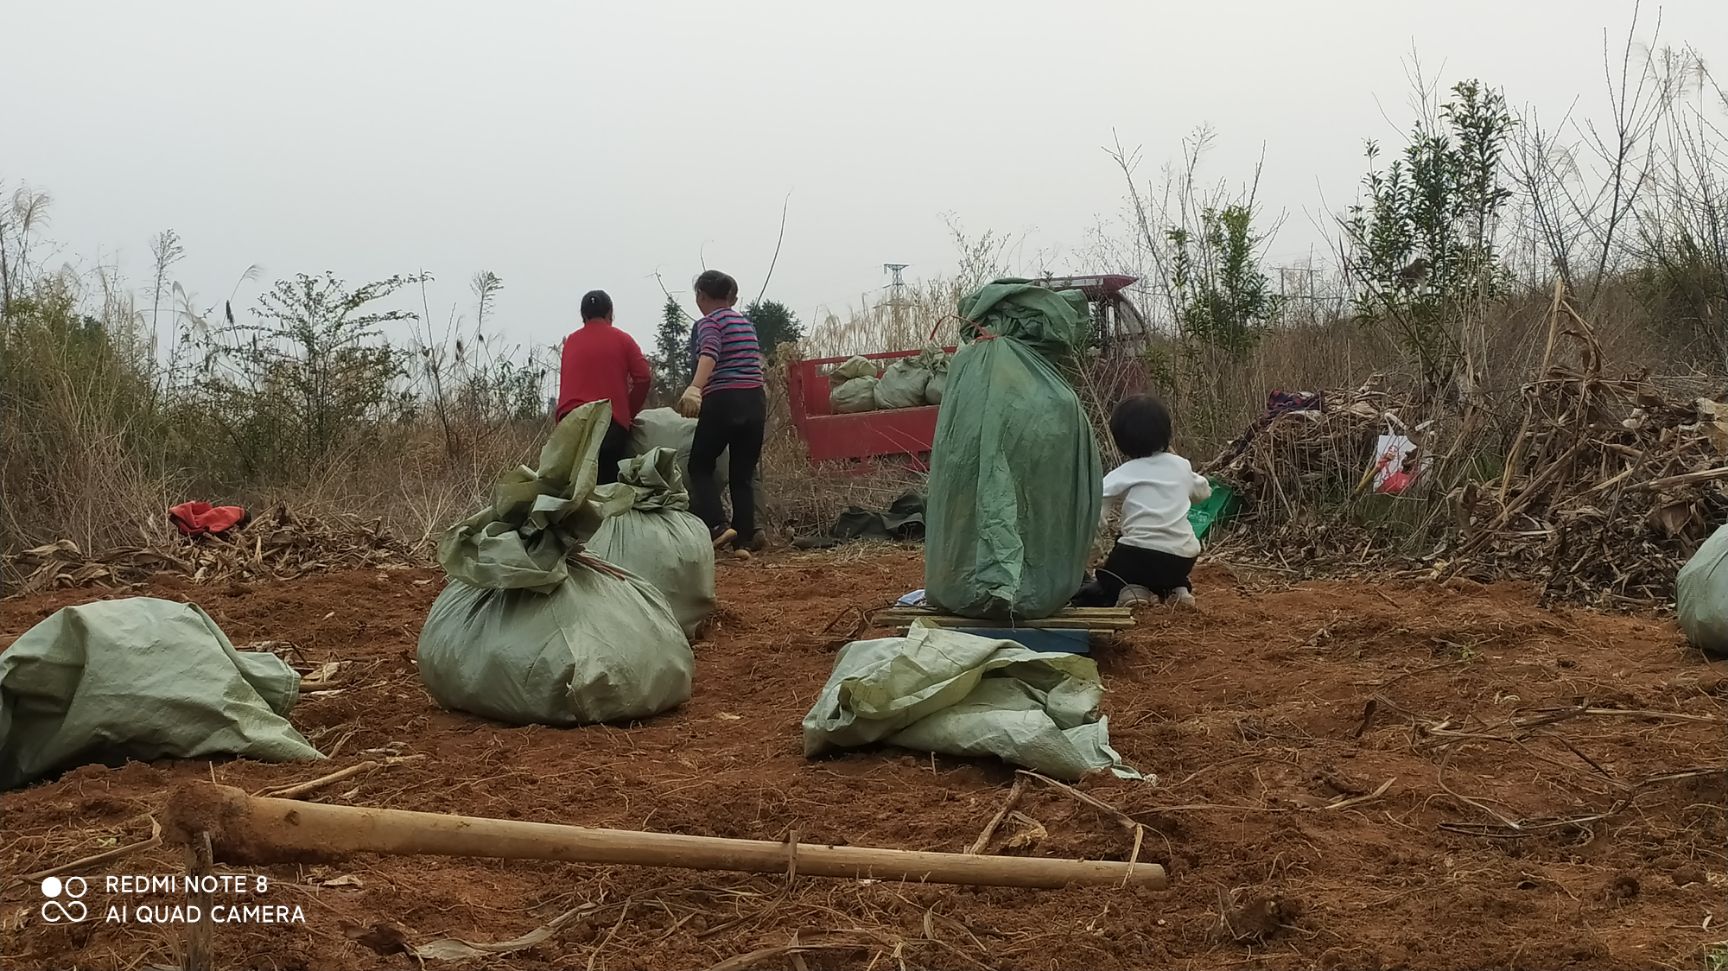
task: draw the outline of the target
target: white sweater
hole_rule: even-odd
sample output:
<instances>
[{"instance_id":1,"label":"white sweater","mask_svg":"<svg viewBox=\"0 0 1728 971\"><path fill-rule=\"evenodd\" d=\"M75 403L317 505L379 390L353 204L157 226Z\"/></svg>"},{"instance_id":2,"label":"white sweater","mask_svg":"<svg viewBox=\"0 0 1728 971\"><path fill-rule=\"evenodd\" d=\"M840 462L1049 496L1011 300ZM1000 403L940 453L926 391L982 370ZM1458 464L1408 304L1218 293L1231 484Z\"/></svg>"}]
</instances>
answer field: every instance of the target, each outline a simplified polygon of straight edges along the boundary
<instances>
[{"instance_id":1,"label":"white sweater","mask_svg":"<svg viewBox=\"0 0 1728 971\"><path fill-rule=\"evenodd\" d=\"M1121 501L1120 542L1135 547L1163 552L1182 557L1198 557L1200 544L1187 518L1193 502L1203 501L1212 494L1208 480L1194 473L1188 460L1172 453L1163 452L1151 456L1130 460L1109 473L1103 480L1103 495L1106 501Z\"/></svg>"}]
</instances>

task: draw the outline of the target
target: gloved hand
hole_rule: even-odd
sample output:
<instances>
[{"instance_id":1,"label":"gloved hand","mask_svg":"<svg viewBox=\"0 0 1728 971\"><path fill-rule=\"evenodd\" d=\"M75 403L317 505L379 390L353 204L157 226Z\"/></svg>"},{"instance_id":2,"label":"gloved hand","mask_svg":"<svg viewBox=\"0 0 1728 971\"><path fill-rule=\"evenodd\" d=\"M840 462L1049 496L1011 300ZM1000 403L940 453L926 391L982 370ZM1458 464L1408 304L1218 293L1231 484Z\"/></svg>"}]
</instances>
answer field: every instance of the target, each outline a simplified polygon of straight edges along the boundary
<instances>
[{"instance_id":1,"label":"gloved hand","mask_svg":"<svg viewBox=\"0 0 1728 971\"><path fill-rule=\"evenodd\" d=\"M683 393L679 399L676 406L678 412L685 417L694 418L698 416L701 408L702 400L702 393L700 389L690 385Z\"/></svg>"}]
</instances>

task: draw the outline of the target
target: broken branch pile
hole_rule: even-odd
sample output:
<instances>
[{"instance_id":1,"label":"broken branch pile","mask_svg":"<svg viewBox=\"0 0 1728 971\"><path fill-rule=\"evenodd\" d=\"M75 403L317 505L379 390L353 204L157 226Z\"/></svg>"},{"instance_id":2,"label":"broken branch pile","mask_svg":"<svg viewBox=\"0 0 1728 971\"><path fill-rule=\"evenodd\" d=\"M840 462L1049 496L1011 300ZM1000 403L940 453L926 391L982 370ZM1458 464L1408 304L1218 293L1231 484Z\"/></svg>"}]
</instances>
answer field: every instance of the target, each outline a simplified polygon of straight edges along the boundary
<instances>
[{"instance_id":1,"label":"broken branch pile","mask_svg":"<svg viewBox=\"0 0 1728 971\"><path fill-rule=\"evenodd\" d=\"M1233 483L1248 506L1237 527L1213 553L1274 561L1286 567L1326 564L1328 572L1391 562L1423 565L1422 575L1481 580L1516 578L1541 582L1545 601L1564 600L1611 608L1655 607L1672 603L1676 572L1714 527L1728 520L1728 405L1717 399L1663 393L1645 373L1605 378L1602 350L1592 330L1562 294L1556 294L1540 368L1522 390L1522 409L1498 422L1481 401L1465 404L1457 420L1418 421L1416 400L1380 389L1376 380L1352 392L1293 395L1274 393L1266 415L1203 470ZM1410 488L1395 496L1372 495L1379 435L1406 435L1419 451L1404 457L1404 468L1422 470ZM1500 439L1485 428L1519 426L1502 452L1486 444Z\"/></svg>"},{"instance_id":2,"label":"broken branch pile","mask_svg":"<svg viewBox=\"0 0 1728 971\"><path fill-rule=\"evenodd\" d=\"M1452 494L1463 532L1454 552L1436 566L1444 573L1482 579L1508 575L1542 580L1545 600L1562 599L1609 607L1648 606L1671 601L1677 569L1728 512L1728 405L1708 398L1679 401L1663 396L1643 374L1614 379L1603 378L1602 351L1590 327L1564 299L1556 298L1541 374L1523 389L1524 417L1498 481L1468 482ZM1574 346L1576 361L1555 363L1556 343L1563 338Z\"/></svg>"},{"instance_id":3,"label":"broken branch pile","mask_svg":"<svg viewBox=\"0 0 1728 971\"><path fill-rule=\"evenodd\" d=\"M1214 555L1276 564L1285 569L1314 568L1333 575L1377 561L1408 557L1405 533L1373 528L1394 515L1412 513L1425 524L1427 504L1409 504L1401 499L1423 492L1423 482L1398 499L1370 494L1381 435L1404 435L1424 450L1434 436L1418 418L1416 399L1385 387L1377 374L1361 387L1305 393L1273 392L1264 415L1199 471L1230 483L1244 504L1235 526L1211 549ZM1422 461L1413 454L1408 465Z\"/></svg>"},{"instance_id":4,"label":"broken branch pile","mask_svg":"<svg viewBox=\"0 0 1728 971\"><path fill-rule=\"evenodd\" d=\"M1363 473L1375 464L1378 438L1385 433L1415 436L1405 418L1413 411L1411 399L1383 388L1379 375L1357 389L1295 394L1274 392L1265 415L1200 471L1232 482L1260 515L1277 519L1294 519L1347 501L1364 489Z\"/></svg>"},{"instance_id":5,"label":"broken branch pile","mask_svg":"<svg viewBox=\"0 0 1728 971\"><path fill-rule=\"evenodd\" d=\"M0 560L0 575L5 581L4 594L31 593L53 588L98 585L120 586L142 582L159 573L177 574L199 583L291 578L334 568L398 569L425 564L425 558L382 528L381 521L346 517L331 519L295 516L279 504L271 514L259 517L229 538L218 537L184 540L166 528L144 546L119 548L90 554L69 540L34 548Z\"/></svg>"}]
</instances>

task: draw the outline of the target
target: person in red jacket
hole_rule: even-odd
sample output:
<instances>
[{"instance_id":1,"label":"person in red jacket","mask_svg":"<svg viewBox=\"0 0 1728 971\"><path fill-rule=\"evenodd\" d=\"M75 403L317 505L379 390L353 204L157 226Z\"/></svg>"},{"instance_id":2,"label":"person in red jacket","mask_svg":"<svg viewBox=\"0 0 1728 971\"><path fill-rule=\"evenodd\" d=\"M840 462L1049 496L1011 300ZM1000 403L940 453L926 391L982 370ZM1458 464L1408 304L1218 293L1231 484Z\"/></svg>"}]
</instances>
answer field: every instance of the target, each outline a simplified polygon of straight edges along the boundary
<instances>
[{"instance_id":1,"label":"person in red jacket","mask_svg":"<svg viewBox=\"0 0 1728 971\"><path fill-rule=\"evenodd\" d=\"M613 325L613 303L607 292L596 290L585 294L581 301L582 327L566 337L562 348L559 398L555 416L560 420L577 406L600 400L610 400L613 419L605 434L599 455L599 482L603 484L617 482L619 462L627 457L629 433L635 418L646 402L652 382L649 365L633 337Z\"/></svg>"}]
</instances>

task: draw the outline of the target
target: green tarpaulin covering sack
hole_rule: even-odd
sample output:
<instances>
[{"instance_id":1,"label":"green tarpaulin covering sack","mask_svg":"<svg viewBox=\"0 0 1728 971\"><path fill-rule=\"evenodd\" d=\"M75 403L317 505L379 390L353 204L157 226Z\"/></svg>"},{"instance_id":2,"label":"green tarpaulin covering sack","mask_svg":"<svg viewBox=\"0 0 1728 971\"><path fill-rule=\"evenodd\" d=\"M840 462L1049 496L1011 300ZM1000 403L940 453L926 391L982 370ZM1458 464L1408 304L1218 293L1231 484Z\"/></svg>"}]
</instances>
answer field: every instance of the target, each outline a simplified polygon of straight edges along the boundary
<instances>
[{"instance_id":1,"label":"green tarpaulin covering sack","mask_svg":"<svg viewBox=\"0 0 1728 971\"><path fill-rule=\"evenodd\" d=\"M591 553L646 580L664 595L686 636L693 636L715 605L715 557L708 529L701 519L689 512L689 497L678 468L676 452L669 448L659 448L621 463L618 484L600 488L627 493L629 507L605 519L587 546Z\"/></svg>"},{"instance_id":2,"label":"green tarpaulin covering sack","mask_svg":"<svg viewBox=\"0 0 1728 971\"><path fill-rule=\"evenodd\" d=\"M925 585L929 601L956 615L993 619L1041 619L1062 609L1080 587L1101 514L1101 467L1092 427L1078 398L1053 361L1072 359L1085 344L1088 317L1083 295L1077 291L1055 292L1021 281L997 281L965 297L959 314L970 323L962 337L970 342L953 355L933 441L929 479Z\"/></svg>"},{"instance_id":3,"label":"green tarpaulin covering sack","mask_svg":"<svg viewBox=\"0 0 1728 971\"><path fill-rule=\"evenodd\" d=\"M608 401L599 401L573 410L560 422L541 451L538 470L521 467L499 479L490 507L452 528L442 539L438 555L451 581L430 609L418 645L419 673L430 694L440 705L508 722L567 726L641 718L670 709L690 697L694 663L690 647L666 598L650 584L582 549L607 516L631 501L623 490L595 496L598 451L611 414Z\"/></svg>"},{"instance_id":4,"label":"green tarpaulin covering sack","mask_svg":"<svg viewBox=\"0 0 1728 971\"><path fill-rule=\"evenodd\" d=\"M907 636L854 642L841 648L828 682L802 724L806 757L878 743L954 756L990 756L1061 779L1073 781L1092 771L1106 769L1123 778L1142 778L1109 745L1107 719L1098 713L1102 688L1094 661L1080 655L1033 652L1017 644L933 627L912 627Z\"/></svg>"},{"instance_id":5,"label":"green tarpaulin covering sack","mask_svg":"<svg viewBox=\"0 0 1728 971\"><path fill-rule=\"evenodd\" d=\"M1679 571L1677 579L1677 619L1690 644L1713 657L1728 658L1728 524L1716 530Z\"/></svg>"},{"instance_id":6,"label":"green tarpaulin covering sack","mask_svg":"<svg viewBox=\"0 0 1728 971\"><path fill-rule=\"evenodd\" d=\"M197 606L152 598L128 598L64 608L24 633L0 657L0 788L13 788L80 764L231 755L263 761L307 761L324 758L285 719L299 696L299 676L274 654L237 651L219 627Z\"/></svg>"}]
</instances>

